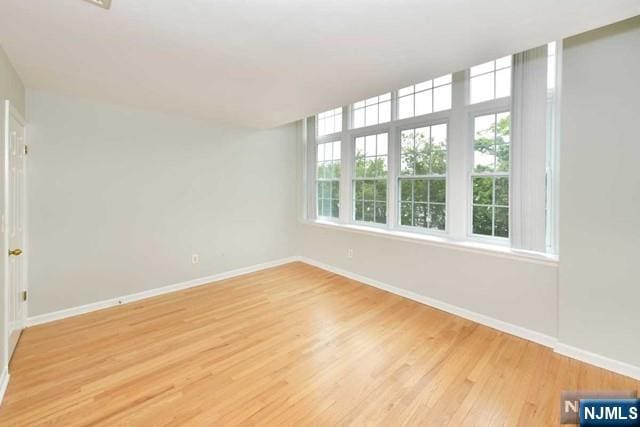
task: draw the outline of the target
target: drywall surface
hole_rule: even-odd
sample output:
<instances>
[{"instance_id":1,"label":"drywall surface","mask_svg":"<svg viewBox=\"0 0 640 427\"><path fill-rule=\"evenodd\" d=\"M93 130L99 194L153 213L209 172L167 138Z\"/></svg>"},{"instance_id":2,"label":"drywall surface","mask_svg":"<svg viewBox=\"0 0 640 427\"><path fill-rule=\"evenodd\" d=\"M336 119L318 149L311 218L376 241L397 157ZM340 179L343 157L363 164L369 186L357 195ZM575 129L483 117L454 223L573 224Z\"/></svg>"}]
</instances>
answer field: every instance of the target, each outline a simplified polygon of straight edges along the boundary
<instances>
[{"instance_id":1,"label":"drywall surface","mask_svg":"<svg viewBox=\"0 0 640 427\"><path fill-rule=\"evenodd\" d=\"M212 122L134 109L39 91L27 92L30 152L28 165L29 193L29 279L30 293L29 316L38 315L177 283L292 255L296 250L291 236L295 225L295 155L296 125L290 125L265 131L226 127ZM199 255L199 263L192 264L192 254Z\"/></svg>"}]
</instances>

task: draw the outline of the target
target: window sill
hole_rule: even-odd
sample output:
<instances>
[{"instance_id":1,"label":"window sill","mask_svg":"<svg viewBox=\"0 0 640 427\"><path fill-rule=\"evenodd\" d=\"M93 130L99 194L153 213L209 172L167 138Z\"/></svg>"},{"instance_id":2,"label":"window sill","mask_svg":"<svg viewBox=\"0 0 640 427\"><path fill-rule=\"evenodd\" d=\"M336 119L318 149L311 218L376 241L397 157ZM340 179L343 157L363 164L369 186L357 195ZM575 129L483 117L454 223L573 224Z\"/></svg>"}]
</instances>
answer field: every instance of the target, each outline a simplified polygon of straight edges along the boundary
<instances>
[{"instance_id":1,"label":"window sill","mask_svg":"<svg viewBox=\"0 0 640 427\"><path fill-rule=\"evenodd\" d=\"M360 225L337 223L324 220L300 220L303 224L317 227L335 229L368 235L442 247L446 248L479 253L505 258L525 261L552 266L557 266L559 261L558 256L545 253L515 249L497 244L469 241L461 241L452 239L446 236L440 236L396 230L385 229Z\"/></svg>"}]
</instances>

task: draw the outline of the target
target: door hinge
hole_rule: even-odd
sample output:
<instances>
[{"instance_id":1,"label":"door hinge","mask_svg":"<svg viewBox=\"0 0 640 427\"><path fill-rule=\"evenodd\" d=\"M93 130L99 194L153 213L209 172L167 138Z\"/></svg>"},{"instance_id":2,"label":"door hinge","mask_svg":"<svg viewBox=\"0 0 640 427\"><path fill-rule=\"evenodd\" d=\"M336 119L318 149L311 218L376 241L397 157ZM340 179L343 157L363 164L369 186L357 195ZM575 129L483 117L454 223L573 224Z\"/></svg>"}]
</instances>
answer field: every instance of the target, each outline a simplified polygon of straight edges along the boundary
<instances>
[{"instance_id":1,"label":"door hinge","mask_svg":"<svg viewBox=\"0 0 640 427\"><path fill-rule=\"evenodd\" d=\"M25 144L24 149L24 154L27 155L28 155L28 150L29 152L28 145Z\"/></svg>"},{"instance_id":2,"label":"door hinge","mask_svg":"<svg viewBox=\"0 0 640 427\"><path fill-rule=\"evenodd\" d=\"M22 294L22 301L27 301L28 296L28 292L25 290L26 291L22 291L21 296Z\"/></svg>"}]
</instances>

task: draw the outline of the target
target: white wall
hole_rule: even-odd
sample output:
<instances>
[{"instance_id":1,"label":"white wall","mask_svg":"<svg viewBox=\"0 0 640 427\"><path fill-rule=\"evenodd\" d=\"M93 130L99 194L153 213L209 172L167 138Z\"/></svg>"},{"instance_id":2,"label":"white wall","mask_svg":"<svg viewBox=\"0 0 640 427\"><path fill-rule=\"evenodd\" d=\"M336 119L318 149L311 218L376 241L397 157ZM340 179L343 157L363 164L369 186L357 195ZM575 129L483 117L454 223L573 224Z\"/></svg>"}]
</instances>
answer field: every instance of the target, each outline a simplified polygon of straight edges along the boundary
<instances>
[{"instance_id":1,"label":"white wall","mask_svg":"<svg viewBox=\"0 0 640 427\"><path fill-rule=\"evenodd\" d=\"M640 117L640 16L630 20L568 39L564 43L562 120L560 250L560 340L564 343L640 367Z\"/></svg>"},{"instance_id":2,"label":"white wall","mask_svg":"<svg viewBox=\"0 0 640 427\"><path fill-rule=\"evenodd\" d=\"M30 293L29 316L37 315L142 291L293 255L296 247L291 240L295 225L295 159L296 126L290 125L267 131L257 131L227 127L210 122L139 110L30 90L27 95L27 112L30 152L28 164L30 261L29 278ZM200 254L200 263L192 266L191 253Z\"/></svg>"},{"instance_id":3,"label":"white wall","mask_svg":"<svg viewBox=\"0 0 640 427\"><path fill-rule=\"evenodd\" d=\"M313 225L300 224L301 254L312 259L409 291L553 337L557 336L557 266L526 260L509 259L501 256L392 239L385 237L368 235L350 231L330 229ZM352 259L347 258L347 248L352 248L354 252Z\"/></svg>"},{"instance_id":4,"label":"white wall","mask_svg":"<svg viewBox=\"0 0 640 427\"><path fill-rule=\"evenodd\" d=\"M0 47L0 111L4 114L4 101L8 99L17 110L24 116L25 110L25 89L20 79L6 55L1 46ZM4 289L0 289L0 306L2 310L0 317L0 336L3 332L5 327L5 316L6 304ZM3 337L0 341L0 375L2 375L2 371L8 362L5 358L5 352L7 343ZM0 120L0 139L4 145L4 116ZM0 200L4 200L4 185L0 185ZM0 263L0 278L4 277L4 263ZM5 255L8 249L2 244L0 244L0 252ZM0 281L0 287L7 285ZM5 176L3 171L0 176ZM0 164L4 165L4 161Z\"/></svg>"}]
</instances>

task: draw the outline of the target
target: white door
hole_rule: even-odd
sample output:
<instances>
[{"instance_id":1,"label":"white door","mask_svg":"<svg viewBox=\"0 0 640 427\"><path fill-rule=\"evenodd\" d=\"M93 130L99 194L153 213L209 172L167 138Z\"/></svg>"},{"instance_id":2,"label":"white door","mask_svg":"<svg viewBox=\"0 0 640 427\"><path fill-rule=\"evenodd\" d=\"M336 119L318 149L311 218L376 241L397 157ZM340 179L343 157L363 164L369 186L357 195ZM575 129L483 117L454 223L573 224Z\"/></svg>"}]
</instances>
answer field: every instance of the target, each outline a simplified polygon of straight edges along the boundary
<instances>
[{"instance_id":1,"label":"white door","mask_svg":"<svg viewBox=\"0 0 640 427\"><path fill-rule=\"evenodd\" d=\"M11 357L24 326L26 315L26 259L24 254L25 242L25 159L26 150L24 122L14 110L10 109L7 119L7 145L5 153L7 154L7 204L6 232L8 240L8 254L7 275L8 281L9 347L9 358Z\"/></svg>"}]
</instances>

